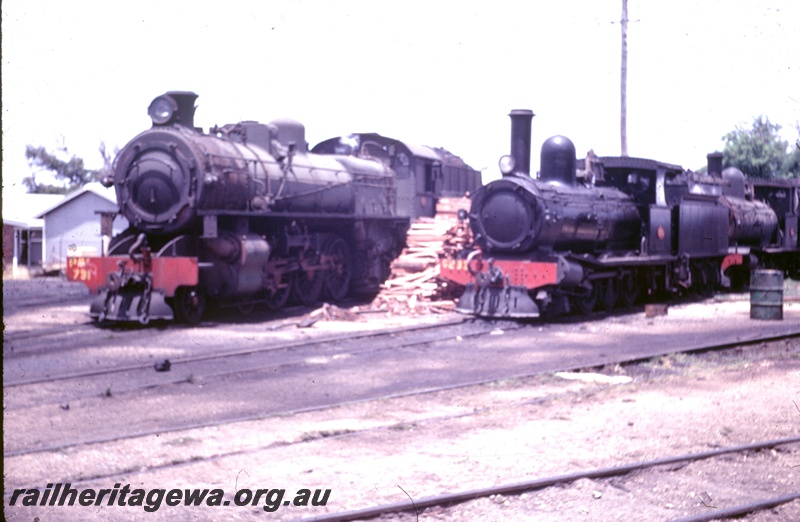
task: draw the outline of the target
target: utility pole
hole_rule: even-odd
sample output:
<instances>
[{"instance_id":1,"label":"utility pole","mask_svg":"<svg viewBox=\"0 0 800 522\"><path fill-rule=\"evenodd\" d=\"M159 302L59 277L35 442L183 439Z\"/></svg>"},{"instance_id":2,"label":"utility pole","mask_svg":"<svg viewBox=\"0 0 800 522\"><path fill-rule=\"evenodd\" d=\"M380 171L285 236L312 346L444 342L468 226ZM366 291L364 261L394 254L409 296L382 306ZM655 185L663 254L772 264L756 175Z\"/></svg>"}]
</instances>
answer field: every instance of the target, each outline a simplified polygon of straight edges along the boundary
<instances>
[{"instance_id":1,"label":"utility pole","mask_svg":"<svg viewBox=\"0 0 800 522\"><path fill-rule=\"evenodd\" d=\"M621 37L622 41L621 62L621 106L620 125L621 147L621 156L628 156L627 143L627 101L626 96L627 92L627 25L628 21L627 0L622 0Z\"/></svg>"}]
</instances>

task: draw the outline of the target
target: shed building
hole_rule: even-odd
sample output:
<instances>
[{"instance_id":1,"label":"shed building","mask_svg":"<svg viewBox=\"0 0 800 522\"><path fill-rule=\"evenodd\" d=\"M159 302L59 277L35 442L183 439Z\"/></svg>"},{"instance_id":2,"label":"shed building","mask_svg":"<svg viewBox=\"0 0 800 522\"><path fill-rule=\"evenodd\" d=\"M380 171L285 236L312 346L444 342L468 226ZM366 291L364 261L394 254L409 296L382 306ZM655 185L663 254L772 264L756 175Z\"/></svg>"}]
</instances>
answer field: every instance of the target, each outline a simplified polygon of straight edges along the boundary
<instances>
[{"instance_id":1,"label":"shed building","mask_svg":"<svg viewBox=\"0 0 800 522\"><path fill-rule=\"evenodd\" d=\"M34 274L42 270L42 244L43 220L34 217L44 210L53 206L63 199L63 195L45 194L15 193L3 192L3 276L17 277L26 274Z\"/></svg>"},{"instance_id":2,"label":"shed building","mask_svg":"<svg viewBox=\"0 0 800 522\"><path fill-rule=\"evenodd\" d=\"M128 225L126 218L116 215L119 211L114 190L93 182L67 195L55 205L35 216L43 220L43 242L44 264L47 269L61 269L65 266L67 255L103 255L110 238L126 229Z\"/></svg>"}]
</instances>

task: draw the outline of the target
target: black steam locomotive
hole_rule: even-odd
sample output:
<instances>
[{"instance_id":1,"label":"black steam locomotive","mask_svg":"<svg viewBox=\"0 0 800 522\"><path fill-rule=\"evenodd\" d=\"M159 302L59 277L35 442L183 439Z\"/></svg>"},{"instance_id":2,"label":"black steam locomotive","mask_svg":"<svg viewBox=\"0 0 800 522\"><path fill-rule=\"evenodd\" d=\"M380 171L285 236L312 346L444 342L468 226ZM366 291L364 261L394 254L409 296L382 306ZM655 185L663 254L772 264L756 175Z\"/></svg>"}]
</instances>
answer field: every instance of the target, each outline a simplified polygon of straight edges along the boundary
<instances>
[{"instance_id":1,"label":"black steam locomotive","mask_svg":"<svg viewBox=\"0 0 800 522\"><path fill-rule=\"evenodd\" d=\"M563 135L545 140L541 150L541 170L537 180L529 175L531 111L512 111L511 155L500 159L502 178L484 186L473 195L469 218L475 245L457 259L442 260L441 276L467 287L456 308L461 312L490 317L523 317L553 316L569 312L587 313L599 307L608 311L618 306L631 306L641 294L656 296L682 292L712 293L715 288L740 284L753 267L779 268L794 279L800 277L800 252L797 242L800 180L749 183L737 168L722 169L722 153L708 155L708 174L702 175L665 162L629 157L588 158L583 169L578 169L574 144Z\"/></svg>"},{"instance_id":2,"label":"black steam locomotive","mask_svg":"<svg viewBox=\"0 0 800 522\"><path fill-rule=\"evenodd\" d=\"M308 152L303 124L286 119L264 124L248 121L211 128L208 134L193 126L196 93L170 92L155 98L148 108L153 126L126 145L115 161L113 178L106 181L115 187L120 210L130 223L129 229L111 240L107 257L69 257L67 271L70 279L84 282L101 296L91 305L90 316L99 320L148 322L153 319L178 319L192 324L201 318L208 299L223 305L235 305L245 311L259 302L278 309L293 297L302 304L312 304L322 297L336 302L352 292L375 292L388 275L391 262L404 246L410 213L397 213L397 186L392 163L400 156L393 150L383 153L384 158L368 159L352 154L317 154ZM433 169L442 163L432 149L425 148L422 158L410 153L403 159L433 173L431 189L443 180L440 172ZM475 172L466 166L454 176Z\"/></svg>"}]
</instances>

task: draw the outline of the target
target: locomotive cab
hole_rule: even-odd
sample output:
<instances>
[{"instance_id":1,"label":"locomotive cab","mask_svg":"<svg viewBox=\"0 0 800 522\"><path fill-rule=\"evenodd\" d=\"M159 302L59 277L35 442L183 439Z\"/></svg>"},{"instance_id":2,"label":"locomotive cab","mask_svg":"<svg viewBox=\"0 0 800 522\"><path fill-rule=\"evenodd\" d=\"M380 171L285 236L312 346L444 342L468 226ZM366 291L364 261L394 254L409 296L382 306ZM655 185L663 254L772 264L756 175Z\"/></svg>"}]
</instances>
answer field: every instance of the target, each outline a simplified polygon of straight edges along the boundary
<instances>
[{"instance_id":1,"label":"locomotive cab","mask_svg":"<svg viewBox=\"0 0 800 522\"><path fill-rule=\"evenodd\" d=\"M610 169L604 169L603 180L595 183L598 186L608 186L613 187L631 196L636 203L640 205L652 205L656 204L656 175L655 171L651 170L631 168L614 168Z\"/></svg>"},{"instance_id":2,"label":"locomotive cab","mask_svg":"<svg viewBox=\"0 0 800 522\"><path fill-rule=\"evenodd\" d=\"M674 206L679 200L681 193L685 191L680 188L680 183L676 183L683 171L681 167L648 159L628 157L600 157L601 173L595 180L595 186L614 188L629 195L638 205Z\"/></svg>"}]
</instances>

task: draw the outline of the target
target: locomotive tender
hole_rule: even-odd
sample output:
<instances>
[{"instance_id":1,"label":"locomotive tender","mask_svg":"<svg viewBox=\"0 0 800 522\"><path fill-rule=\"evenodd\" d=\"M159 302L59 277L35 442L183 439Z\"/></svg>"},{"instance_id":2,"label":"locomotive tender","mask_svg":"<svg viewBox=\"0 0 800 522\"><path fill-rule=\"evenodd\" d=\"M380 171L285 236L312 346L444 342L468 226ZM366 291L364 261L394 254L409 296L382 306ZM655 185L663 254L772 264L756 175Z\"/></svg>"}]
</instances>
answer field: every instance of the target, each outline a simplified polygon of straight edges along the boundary
<instances>
[{"instance_id":1,"label":"locomotive tender","mask_svg":"<svg viewBox=\"0 0 800 522\"><path fill-rule=\"evenodd\" d=\"M266 124L248 121L211 128L207 134L193 125L196 94L189 92L169 92L154 99L148 110L153 126L130 141L115 159L114 177L106 182L114 185L120 209L132 226L111 240L107 257L69 257L67 271L69 279L85 282L92 291L102 290L89 311L95 320L136 321L145 324L154 319L177 319L191 323L201 320L208 298L223 305L237 305L244 311L259 302L276 309L284 306L292 296L303 304L312 304L322 296L336 302L352 292L374 292L389 274L390 263L403 248L410 217L396 213L396 190L393 170L383 162L344 155L309 154L303 125L287 118Z\"/></svg>"},{"instance_id":2,"label":"locomotive tender","mask_svg":"<svg viewBox=\"0 0 800 522\"><path fill-rule=\"evenodd\" d=\"M683 292L711 293L715 288L741 284L750 269L761 267L780 269L793 278L800 278L800 251L797 243L800 180L748 182L737 168L722 169L722 153L708 154L708 174L702 175L665 162L631 157L587 158L586 168L578 170L574 144L563 135L545 140L541 150L541 167L538 180L529 176L531 111L517 109L512 113L511 154L500 159L502 178L485 185L473 195L469 218L475 245L454 259L442 259L440 276L466 287L456 310L486 317L531 318L573 312L586 314L598 307L608 311L617 306L632 306L641 294L652 296Z\"/></svg>"},{"instance_id":3,"label":"locomotive tender","mask_svg":"<svg viewBox=\"0 0 800 522\"><path fill-rule=\"evenodd\" d=\"M350 155L357 157L378 160L391 167L395 175L397 213L402 216L421 217L434 217L437 199L451 197L461 197L472 192L481 186L481 173L471 168L459 157L442 148L434 148L406 143L374 133L355 133L345 137L331 138L319 143L312 148L311 152L321 154Z\"/></svg>"}]
</instances>

